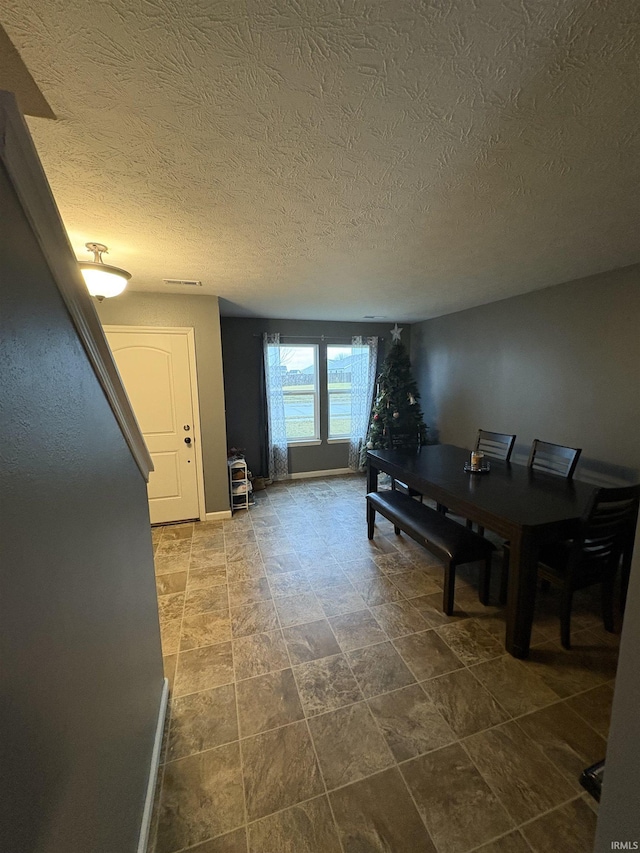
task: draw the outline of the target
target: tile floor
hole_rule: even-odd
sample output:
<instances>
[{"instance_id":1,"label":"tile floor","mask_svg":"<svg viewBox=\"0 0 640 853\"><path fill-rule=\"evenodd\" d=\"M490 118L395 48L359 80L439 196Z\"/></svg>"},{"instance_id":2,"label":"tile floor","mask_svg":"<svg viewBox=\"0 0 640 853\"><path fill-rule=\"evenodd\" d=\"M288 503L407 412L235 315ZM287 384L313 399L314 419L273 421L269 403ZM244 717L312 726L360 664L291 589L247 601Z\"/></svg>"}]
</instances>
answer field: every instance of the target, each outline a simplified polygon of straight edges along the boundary
<instances>
[{"instance_id":1,"label":"tile floor","mask_svg":"<svg viewBox=\"0 0 640 853\"><path fill-rule=\"evenodd\" d=\"M172 686L150 850L160 853L429 853L590 853L593 844L597 807L576 781L581 770L604 756L617 656L617 636L604 633L593 594L578 595L573 618L573 650L560 648L556 595L539 596L530 661L518 661L503 652L504 623L501 609L478 604L474 566L458 572L456 616L448 618L441 613L442 570L436 560L380 517L374 542L366 540L364 478L355 476L289 482L256 494L256 505L227 521L178 525L153 529L159 607L166 674Z\"/></svg>"}]
</instances>

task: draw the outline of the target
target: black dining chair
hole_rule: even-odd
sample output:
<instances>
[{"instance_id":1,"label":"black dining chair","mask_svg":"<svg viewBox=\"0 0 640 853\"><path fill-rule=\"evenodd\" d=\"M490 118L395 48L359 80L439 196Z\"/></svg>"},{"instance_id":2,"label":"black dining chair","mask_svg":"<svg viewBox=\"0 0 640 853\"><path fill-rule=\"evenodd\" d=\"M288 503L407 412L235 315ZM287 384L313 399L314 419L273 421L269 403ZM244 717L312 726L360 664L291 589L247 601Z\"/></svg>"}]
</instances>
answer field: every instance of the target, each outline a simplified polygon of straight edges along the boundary
<instances>
[{"instance_id":1,"label":"black dining chair","mask_svg":"<svg viewBox=\"0 0 640 853\"><path fill-rule=\"evenodd\" d=\"M505 461L509 463L516 439L516 435L505 434L479 429L474 450L483 452L488 457ZM477 529L478 535L484 535L484 527L478 525ZM473 523L468 519L466 525L468 529L473 529Z\"/></svg>"},{"instance_id":2,"label":"black dining chair","mask_svg":"<svg viewBox=\"0 0 640 853\"><path fill-rule=\"evenodd\" d=\"M487 456L504 461L509 462L517 436L487 431L479 429L474 450L483 452Z\"/></svg>"},{"instance_id":3,"label":"black dining chair","mask_svg":"<svg viewBox=\"0 0 640 853\"><path fill-rule=\"evenodd\" d=\"M408 450L412 451L417 450L421 447L420 432L412 433L401 432L389 426L388 428L389 445L389 449L402 450ZM392 478L391 485L392 490L397 490L412 497L419 497L421 504L423 501L423 495L419 492L401 481Z\"/></svg>"},{"instance_id":4,"label":"black dining chair","mask_svg":"<svg viewBox=\"0 0 640 853\"><path fill-rule=\"evenodd\" d=\"M573 475L581 454L581 448L572 448L535 439L532 445L527 465L530 469L563 477L568 480L572 479ZM506 602L508 578L509 558L509 544L507 541L503 548L503 556L499 597L502 604ZM543 580L543 588L548 589L548 582Z\"/></svg>"},{"instance_id":5,"label":"black dining chair","mask_svg":"<svg viewBox=\"0 0 640 853\"><path fill-rule=\"evenodd\" d=\"M573 448L534 439L527 464L530 469L561 476L567 479L572 478L581 454L581 448Z\"/></svg>"},{"instance_id":6,"label":"black dining chair","mask_svg":"<svg viewBox=\"0 0 640 853\"><path fill-rule=\"evenodd\" d=\"M640 485L628 487L595 489L591 499L573 539L550 544L542 549L539 558L538 577L561 589L560 609L561 631L561 641L564 648L570 649L570 623L573 595L575 591L600 583L602 587L602 610L605 629L610 632L614 630L613 607L613 592L620 559L625 549L631 548L640 502Z\"/></svg>"}]
</instances>

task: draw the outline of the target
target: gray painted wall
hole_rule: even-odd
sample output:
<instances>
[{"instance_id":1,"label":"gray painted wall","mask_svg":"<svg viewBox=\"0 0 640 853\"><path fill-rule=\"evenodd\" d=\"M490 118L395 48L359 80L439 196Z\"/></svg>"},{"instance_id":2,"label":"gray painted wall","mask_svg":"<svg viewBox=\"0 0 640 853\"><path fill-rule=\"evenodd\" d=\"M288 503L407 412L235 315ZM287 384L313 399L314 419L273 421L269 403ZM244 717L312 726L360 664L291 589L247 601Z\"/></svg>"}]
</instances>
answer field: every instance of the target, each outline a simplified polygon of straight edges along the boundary
<instances>
[{"instance_id":1,"label":"gray painted wall","mask_svg":"<svg viewBox=\"0 0 640 853\"><path fill-rule=\"evenodd\" d=\"M1 492L0 697L0 850L18 853L63 853L93 851L128 853L136 851L163 682L161 650L145 483L122 436L4 171L0 168L0 294L1 298L0 373L2 385L0 428Z\"/></svg>"},{"instance_id":2,"label":"gray painted wall","mask_svg":"<svg viewBox=\"0 0 640 853\"><path fill-rule=\"evenodd\" d=\"M633 266L412 325L411 354L428 422L437 428L440 441L470 447L479 428L517 434L515 461L525 458L534 437L584 449L576 477L638 481L640 477L640 333L640 266Z\"/></svg>"},{"instance_id":3,"label":"gray painted wall","mask_svg":"<svg viewBox=\"0 0 640 853\"><path fill-rule=\"evenodd\" d=\"M379 364L390 341L390 323L367 323L256 319L223 317L221 321L227 420L227 432L229 445L245 449L248 465L254 474L268 475L266 471L261 471L260 452L262 438L260 414L263 403L261 393L261 374L263 369L262 334L279 332L287 343L316 343L321 335L327 336L329 344L349 343L354 335L375 336L385 339L379 343ZM324 439L322 445L303 447L290 447L289 452L289 473L300 473L344 468L348 467L348 443L328 444ZM401 337L408 350L410 344L410 329L405 327Z\"/></svg>"},{"instance_id":4,"label":"gray painted wall","mask_svg":"<svg viewBox=\"0 0 640 853\"><path fill-rule=\"evenodd\" d=\"M219 308L217 297L176 294L152 294L126 291L121 297L105 300L96 307L103 325L157 326L166 327L194 327L204 472L205 500L207 513L229 510L228 479L226 460L227 456Z\"/></svg>"}]
</instances>

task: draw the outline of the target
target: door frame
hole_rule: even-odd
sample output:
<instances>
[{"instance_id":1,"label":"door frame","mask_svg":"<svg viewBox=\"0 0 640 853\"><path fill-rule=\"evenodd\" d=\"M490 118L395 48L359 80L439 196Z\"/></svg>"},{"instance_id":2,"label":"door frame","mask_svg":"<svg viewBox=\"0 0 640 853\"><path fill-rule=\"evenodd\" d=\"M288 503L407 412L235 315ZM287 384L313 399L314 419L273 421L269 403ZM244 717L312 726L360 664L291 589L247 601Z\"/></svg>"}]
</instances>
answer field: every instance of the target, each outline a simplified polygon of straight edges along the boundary
<instances>
[{"instance_id":1,"label":"door frame","mask_svg":"<svg viewBox=\"0 0 640 853\"><path fill-rule=\"evenodd\" d=\"M187 344L190 378L190 385L193 420L193 434L195 454L195 462L199 520L203 522L206 518L205 496L204 487L204 473L201 432L196 358L195 341L195 331L193 327L171 327L128 325L108 325L103 326L105 333L172 334L185 336Z\"/></svg>"}]
</instances>

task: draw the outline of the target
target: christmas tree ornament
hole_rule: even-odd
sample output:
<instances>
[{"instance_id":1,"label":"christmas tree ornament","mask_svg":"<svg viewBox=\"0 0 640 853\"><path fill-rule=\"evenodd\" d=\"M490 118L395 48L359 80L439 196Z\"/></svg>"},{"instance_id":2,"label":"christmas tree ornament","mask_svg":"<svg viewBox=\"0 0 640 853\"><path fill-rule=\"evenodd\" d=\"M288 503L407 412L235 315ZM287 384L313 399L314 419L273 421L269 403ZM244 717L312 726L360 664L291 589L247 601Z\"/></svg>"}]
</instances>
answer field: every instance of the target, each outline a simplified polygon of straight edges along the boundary
<instances>
[{"instance_id":1,"label":"christmas tree ornament","mask_svg":"<svg viewBox=\"0 0 640 853\"><path fill-rule=\"evenodd\" d=\"M395 344L400 342L400 335L404 328L398 328L397 322L396 322L393 329L389 330L391 331L392 340Z\"/></svg>"},{"instance_id":2,"label":"christmas tree ornament","mask_svg":"<svg viewBox=\"0 0 640 853\"><path fill-rule=\"evenodd\" d=\"M393 414L393 417L394 419L398 419L400 417L400 413L397 411L396 410Z\"/></svg>"}]
</instances>

